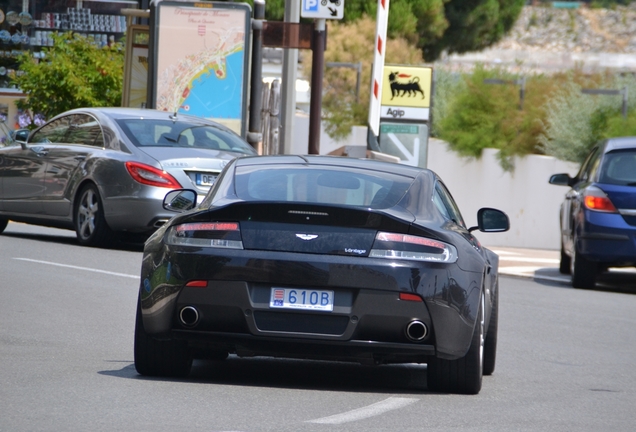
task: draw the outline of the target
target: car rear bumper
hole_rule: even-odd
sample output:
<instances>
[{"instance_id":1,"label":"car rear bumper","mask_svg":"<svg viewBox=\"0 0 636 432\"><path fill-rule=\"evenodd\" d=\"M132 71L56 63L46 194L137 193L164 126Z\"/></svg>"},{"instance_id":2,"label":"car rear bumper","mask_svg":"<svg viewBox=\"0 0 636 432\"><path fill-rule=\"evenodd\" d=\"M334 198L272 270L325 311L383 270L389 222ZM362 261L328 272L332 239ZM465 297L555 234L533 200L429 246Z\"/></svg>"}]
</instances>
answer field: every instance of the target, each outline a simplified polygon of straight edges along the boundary
<instances>
[{"instance_id":1,"label":"car rear bumper","mask_svg":"<svg viewBox=\"0 0 636 432\"><path fill-rule=\"evenodd\" d=\"M578 236L578 241L577 248L587 259L607 264L624 265L636 265L636 226L632 226L626 223L621 215L595 212L587 212L585 222Z\"/></svg>"},{"instance_id":2,"label":"car rear bumper","mask_svg":"<svg viewBox=\"0 0 636 432\"><path fill-rule=\"evenodd\" d=\"M333 311L278 310L270 307L271 286L237 281L210 281L206 288L184 287L176 298L170 329L180 338L190 340L195 347L215 347L243 355L273 355L287 357L339 358L359 361L383 358L382 362L397 361L397 356L413 359L434 354L432 324L426 303L400 300L397 291L335 289ZM421 339L409 338L409 329L412 322L425 329L425 335ZM196 315L196 321L184 320L182 314L184 309Z\"/></svg>"},{"instance_id":3,"label":"car rear bumper","mask_svg":"<svg viewBox=\"0 0 636 432\"><path fill-rule=\"evenodd\" d=\"M123 231L135 233L149 233L154 231L176 214L168 211L163 208L163 199L166 193L170 191L169 189L161 189L161 194L157 193L156 196L140 197L114 197L106 199L104 203L105 211L105 218L110 228L114 231Z\"/></svg>"},{"instance_id":4,"label":"car rear bumper","mask_svg":"<svg viewBox=\"0 0 636 432\"><path fill-rule=\"evenodd\" d=\"M285 338L220 332L201 332L182 330L174 330L172 336L176 339L187 340L189 348L193 351L195 358L206 358L206 354L217 352L231 352L243 357L262 356L342 361L352 361L362 363L382 364L393 363L426 363L429 358L436 355L435 347L431 344L412 344L396 343L361 340L351 340L340 342L326 340L289 337Z\"/></svg>"}]
</instances>

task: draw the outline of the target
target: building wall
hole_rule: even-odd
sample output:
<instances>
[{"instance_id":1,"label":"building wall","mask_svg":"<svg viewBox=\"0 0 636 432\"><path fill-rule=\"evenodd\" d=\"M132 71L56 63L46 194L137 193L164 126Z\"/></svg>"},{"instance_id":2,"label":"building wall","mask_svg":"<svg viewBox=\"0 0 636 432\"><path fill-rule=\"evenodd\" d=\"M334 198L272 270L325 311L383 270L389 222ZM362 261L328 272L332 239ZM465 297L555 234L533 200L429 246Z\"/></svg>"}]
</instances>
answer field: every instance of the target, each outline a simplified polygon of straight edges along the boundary
<instances>
[{"instance_id":1,"label":"building wall","mask_svg":"<svg viewBox=\"0 0 636 432\"><path fill-rule=\"evenodd\" d=\"M501 167L496 157L497 149L485 149L480 159L463 158L449 148L446 142L430 138L428 149L428 167L437 173L445 182L459 205L466 223L470 226L476 225L476 214L480 207L495 207L507 213L511 222L511 230L505 233L490 234L480 233L476 235L485 246L513 247L556 250L560 249L559 222L559 207L568 188L551 185L547 182L552 174L561 173L577 174L578 164L561 161L550 156L534 155L514 159L515 170L511 172L505 172ZM320 154L328 154L340 148L347 148L350 156L357 156L365 153L358 151L366 148L366 127L355 127L351 135L344 141L333 141L323 130L320 143ZM309 123L306 115L297 115L295 119L294 132L293 154L306 154L307 150Z\"/></svg>"}]
</instances>

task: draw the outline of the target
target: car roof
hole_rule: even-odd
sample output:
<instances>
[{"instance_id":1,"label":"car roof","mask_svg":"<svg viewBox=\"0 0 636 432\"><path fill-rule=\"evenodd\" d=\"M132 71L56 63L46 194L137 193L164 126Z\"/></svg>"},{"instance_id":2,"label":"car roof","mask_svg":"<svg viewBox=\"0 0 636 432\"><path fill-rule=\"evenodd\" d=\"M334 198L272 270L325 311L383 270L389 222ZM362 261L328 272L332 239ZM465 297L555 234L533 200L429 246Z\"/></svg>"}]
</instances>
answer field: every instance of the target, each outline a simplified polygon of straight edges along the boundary
<instances>
[{"instance_id":1,"label":"car roof","mask_svg":"<svg viewBox=\"0 0 636 432\"><path fill-rule=\"evenodd\" d=\"M605 153L616 150L620 150L633 148L636 149L636 136L632 136L630 137L623 137L611 138L607 140L603 152Z\"/></svg>"},{"instance_id":2,"label":"car roof","mask_svg":"<svg viewBox=\"0 0 636 432\"><path fill-rule=\"evenodd\" d=\"M306 166L315 165L326 165L336 167L365 169L402 175L414 178L423 173L427 173L432 174L432 171L417 167L402 164L366 159L360 159L338 156L308 155L272 155L268 156L252 156L242 157L237 160L237 166L245 166L266 165L279 164L302 165Z\"/></svg>"},{"instance_id":3,"label":"car roof","mask_svg":"<svg viewBox=\"0 0 636 432\"><path fill-rule=\"evenodd\" d=\"M184 120L195 123L208 124L212 124L224 129L228 129L223 125L205 118L184 114L145 108L115 107L89 107L73 109L62 113L55 117L77 113L99 113L114 119L129 118L159 119L174 120L176 114L176 119Z\"/></svg>"}]
</instances>

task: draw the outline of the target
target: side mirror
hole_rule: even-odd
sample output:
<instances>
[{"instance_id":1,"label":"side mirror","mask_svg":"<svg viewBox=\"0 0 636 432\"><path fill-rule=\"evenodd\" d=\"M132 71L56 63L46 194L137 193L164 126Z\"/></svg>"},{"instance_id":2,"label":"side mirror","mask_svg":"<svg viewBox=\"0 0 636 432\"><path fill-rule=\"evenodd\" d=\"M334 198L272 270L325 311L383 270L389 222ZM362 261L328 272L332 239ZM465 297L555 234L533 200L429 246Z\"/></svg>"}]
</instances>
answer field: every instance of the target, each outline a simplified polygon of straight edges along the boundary
<instances>
[{"instance_id":1,"label":"side mirror","mask_svg":"<svg viewBox=\"0 0 636 432\"><path fill-rule=\"evenodd\" d=\"M478 226L469 228L469 232L477 229L482 232L504 232L509 230L510 224L508 216L503 212L499 210L491 208L481 208L477 213Z\"/></svg>"},{"instance_id":2,"label":"side mirror","mask_svg":"<svg viewBox=\"0 0 636 432\"><path fill-rule=\"evenodd\" d=\"M27 142L30 132L30 130L26 129L18 129L14 131L11 134L14 141L23 143Z\"/></svg>"},{"instance_id":3,"label":"side mirror","mask_svg":"<svg viewBox=\"0 0 636 432\"><path fill-rule=\"evenodd\" d=\"M563 173L559 174L555 174L550 177L549 182L550 184L557 185L568 186L572 186L573 182L574 178L573 180L567 173Z\"/></svg>"},{"instance_id":4,"label":"side mirror","mask_svg":"<svg viewBox=\"0 0 636 432\"><path fill-rule=\"evenodd\" d=\"M170 211L181 213L195 208L197 204L197 192L189 189L177 189L169 192L165 197L163 201L163 208Z\"/></svg>"}]
</instances>

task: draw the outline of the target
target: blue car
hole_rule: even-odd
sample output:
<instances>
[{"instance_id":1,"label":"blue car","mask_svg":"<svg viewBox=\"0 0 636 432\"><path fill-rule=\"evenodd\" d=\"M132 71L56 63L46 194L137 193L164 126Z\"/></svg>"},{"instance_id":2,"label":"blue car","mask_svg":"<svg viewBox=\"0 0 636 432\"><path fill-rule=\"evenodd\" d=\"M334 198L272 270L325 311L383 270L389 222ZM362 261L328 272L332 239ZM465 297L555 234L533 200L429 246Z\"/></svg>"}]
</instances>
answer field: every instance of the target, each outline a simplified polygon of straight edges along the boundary
<instances>
[{"instance_id":1,"label":"blue car","mask_svg":"<svg viewBox=\"0 0 636 432\"><path fill-rule=\"evenodd\" d=\"M561 248L560 271L565 274L572 273L572 287L581 288L594 288L597 275L611 267L636 267L636 137L622 137L605 140L595 146L585 160L576 176L572 178L567 174L556 174L550 177L550 184L572 187L567 193L560 210Z\"/></svg>"}]
</instances>

